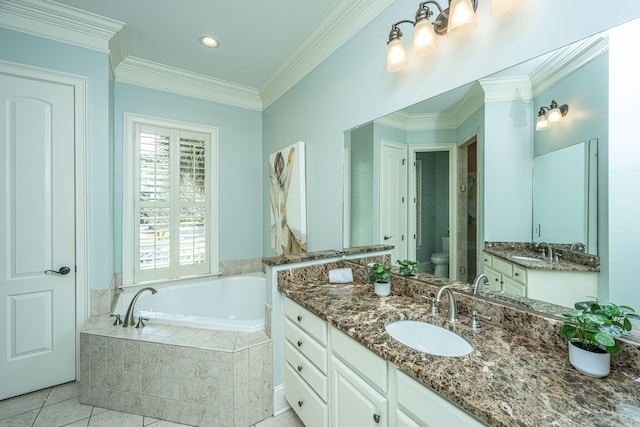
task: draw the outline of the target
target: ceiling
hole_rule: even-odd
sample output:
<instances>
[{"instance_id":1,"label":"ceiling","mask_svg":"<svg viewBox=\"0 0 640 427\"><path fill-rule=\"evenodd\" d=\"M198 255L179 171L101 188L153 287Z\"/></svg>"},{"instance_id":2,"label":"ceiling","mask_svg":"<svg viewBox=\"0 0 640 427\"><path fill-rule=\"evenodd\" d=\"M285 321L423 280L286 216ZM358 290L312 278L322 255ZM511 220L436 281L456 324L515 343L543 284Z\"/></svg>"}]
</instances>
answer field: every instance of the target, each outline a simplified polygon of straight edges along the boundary
<instances>
[{"instance_id":1,"label":"ceiling","mask_svg":"<svg viewBox=\"0 0 640 427\"><path fill-rule=\"evenodd\" d=\"M302 62L306 64L305 70L296 72L296 78L300 79L363 26L390 4L394 0L317 0L313 1L287 0L270 1L246 0L242 1L204 0L177 1L173 0L57 0L55 2L124 23L125 57L140 59L180 69L210 78L264 91ZM217 48L206 48L198 42L203 35L213 36L220 42ZM323 38L328 38L332 41L322 43L326 48L317 48ZM293 85L293 80L286 89Z\"/></svg>"}]
</instances>

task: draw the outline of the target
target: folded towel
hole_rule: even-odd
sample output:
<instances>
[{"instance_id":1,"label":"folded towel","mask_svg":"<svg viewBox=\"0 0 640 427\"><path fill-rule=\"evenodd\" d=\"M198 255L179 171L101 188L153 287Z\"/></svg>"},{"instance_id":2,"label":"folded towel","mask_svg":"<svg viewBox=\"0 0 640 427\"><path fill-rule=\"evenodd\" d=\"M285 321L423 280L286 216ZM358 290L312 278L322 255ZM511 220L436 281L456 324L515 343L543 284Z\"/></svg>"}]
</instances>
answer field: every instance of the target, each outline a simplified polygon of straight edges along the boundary
<instances>
[{"instance_id":1,"label":"folded towel","mask_svg":"<svg viewBox=\"0 0 640 427\"><path fill-rule=\"evenodd\" d=\"M330 283L349 283L353 282L353 276L351 268L343 268L339 269L329 270L329 279Z\"/></svg>"}]
</instances>

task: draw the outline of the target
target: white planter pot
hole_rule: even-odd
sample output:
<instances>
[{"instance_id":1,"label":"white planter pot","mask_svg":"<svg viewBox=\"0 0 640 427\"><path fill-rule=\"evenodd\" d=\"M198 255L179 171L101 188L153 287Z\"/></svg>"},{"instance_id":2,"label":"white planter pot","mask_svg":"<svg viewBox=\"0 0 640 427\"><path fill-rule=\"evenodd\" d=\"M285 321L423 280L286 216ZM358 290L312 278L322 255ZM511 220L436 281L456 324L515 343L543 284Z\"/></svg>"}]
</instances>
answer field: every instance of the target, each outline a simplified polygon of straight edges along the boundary
<instances>
[{"instance_id":1,"label":"white planter pot","mask_svg":"<svg viewBox=\"0 0 640 427\"><path fill-rule=\"evenodd\" d=\"M384 283L375 282L374 285L374 291L376 295L384 297L389 295L390 293L390 282L382 282Z\"/></svg>"},{"instance_id":2,"label":"white planter pot","mask_svg":"<svg viewBox=\"0 0 640 427\"><path fill-rule=\"evenodd\" d=\"M606 377L610 371L610 353L596 353L585 350L575 345L574 342L580 342L576 340L573 340L568 343L569 351L569 359L574 368L585 375L597 378Z\"/></svg>"}]
</instances>

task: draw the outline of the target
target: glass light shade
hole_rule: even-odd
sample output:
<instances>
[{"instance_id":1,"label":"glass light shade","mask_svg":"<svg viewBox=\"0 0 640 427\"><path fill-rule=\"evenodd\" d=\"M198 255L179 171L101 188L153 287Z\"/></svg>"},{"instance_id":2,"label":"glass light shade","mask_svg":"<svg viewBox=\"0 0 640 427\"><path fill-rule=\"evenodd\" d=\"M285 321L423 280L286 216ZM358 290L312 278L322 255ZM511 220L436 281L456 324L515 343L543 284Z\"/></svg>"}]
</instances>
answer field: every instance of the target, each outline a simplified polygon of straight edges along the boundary
<instances>
[{"instance_id":1,"label":"glass light shade","mask_svg":"<svg viewBox=\"0 0 640 427\"><path fill-rule=\"evenodd\" d=\"M434 33L433 25L429 19L424 19L417 22L414 27L413 56L425 56L435 51L438 47L438 45L435 32Z\"/></svg>"},{"instance_id":2,"label":"glass light shade","mask_svg":"<svg viewBox=\"0 0 640 427\"><path fill-rule=\"evenodd\" d=\"M502 14L507 13L519 7L526 0L492 0L491 5L491 12L495 14Z\"/></svg>"},{"instance_id":3,"label":"glass light shade","mask_svg":"<svg viewBox=\"0 0 640 427\"><path fill-rule=\"evenodd\" d=\"M401 70L405 68L408 64L408 58L404 46L402 42L398 37L388 43L387 63L386 67L388 72L396 72Z\"/></svg>"},{"instance_id":4,"label":"glass light shade","mask_svg":"<svg viewBox=\"0 0 640 427\"><path fill-rule=\"evenodd\" d=\"M463 35L468 33L477 27L477 22L474 10L470 0L453 0L450 2L449 13L448 28L447 30L448 34L459 36L459 35Z\"/></svg>"},{"instance_id":5,"label":"glass light shade","mask_svg":"<svg viewBox=\"0 0 640 427\"><path fill-rule=\"evenodd\" d=\"M536 126L536 130L543 130L549 127L549 123L547 119L547 116L543 114L538 116Z\"/></svg>"},{"instance_id":6,"label":"glass light shade","mask_svg":"<svg viewBox=\"0 0 640 427\"><path fill-rule=\"evenodd\" d=\"M549 125L556 123L562 122L563 121L563 117L559 108L555 108L548 111L547 119L549 123Z\"/></svg>"}]
</instances>

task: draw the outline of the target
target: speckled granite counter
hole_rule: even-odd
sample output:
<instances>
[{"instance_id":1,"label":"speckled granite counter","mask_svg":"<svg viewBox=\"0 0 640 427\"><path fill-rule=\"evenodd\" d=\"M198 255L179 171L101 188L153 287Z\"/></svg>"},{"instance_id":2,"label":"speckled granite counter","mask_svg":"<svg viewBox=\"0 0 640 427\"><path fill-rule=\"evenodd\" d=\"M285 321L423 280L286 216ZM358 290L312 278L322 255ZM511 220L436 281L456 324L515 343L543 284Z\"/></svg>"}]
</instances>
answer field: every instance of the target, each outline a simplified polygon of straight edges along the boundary
<instances>
[{"instance_id":1,"label":"speckled granite counter","mask_svg":"<svg viewBox=\"0 0 640 427\"><path fill-rule=\"evenodd\" d=\"M557 336L557 329L549 335L526 319L527 313L505 315L499 320L504 323L502 327L483 321L483 331L475 332L467 327L469 304L483 303L478 299L460 294L461 324L446 324L444 314L434 318L428 315L428 305L409 296L394 294L384 298L375 297L371 284L365 284L361 272L354 271L355 284L330 284L322 280L281 280L281 289L286 295L382 357L487 423L498 426L640 426L640 371L637 364L640 352L636 347L625 350L628 361L619 360L612 364L611 374L606 379L593 379L580 374L569 365L566 347ZM434 356L416 351L392 339L384 330L385 324L398 319L422 320L441 325L458 333L474 344L474 351L467 356L452 358ZM547 321L550 331L559 325L556 319L542 318L543 325ZM426 287L424 295L432 295L437 286L415 283ZM531 337L550 337L551 343L544 343ZM442 311L446 314L447 304L443 302Z\"/></svg>"},{"instance_id":2,"label":"speckled granite counter","mask_svg":"<svg viewBox=\"0 0 640 427\"><path fill-rule=\"evenodd\" d=\"M515 264L519 265L528 269L541 270L568 271L587 272L599 272L599 259L597 256L571 251L564 247L567 245L552 245L554 250L562 255L558 260L553 262L543 259L532 243L520 242L486 242L484 252L498 257ZM530 261L514 258L514 256L523 256L540 259L540 261Z\"/></svg>"},{"instance_id":3,"label":"speckled granite counter","mask_svg":"<svg viewBox=\"0 0 640 427\"><path fill-rule=\"evenodd\" d=\"M264 258L263 261L264 265L273 266L284 265L303 262L325 259L339 257L346 257L354 255L366 254L376 252L389 251L393 249L393 245L370 245L372 246L367 246L348 248L341 250L329 250L303 253L299 254Z\"/></svg>"}]
</instances>

